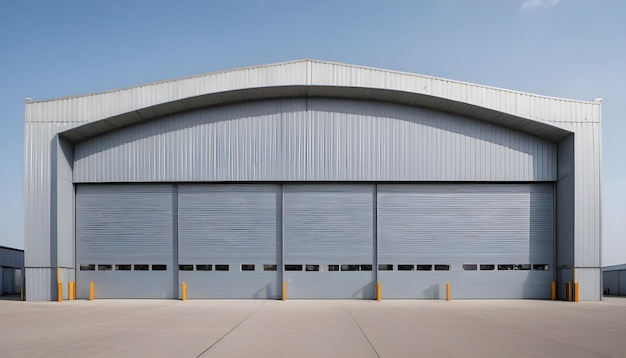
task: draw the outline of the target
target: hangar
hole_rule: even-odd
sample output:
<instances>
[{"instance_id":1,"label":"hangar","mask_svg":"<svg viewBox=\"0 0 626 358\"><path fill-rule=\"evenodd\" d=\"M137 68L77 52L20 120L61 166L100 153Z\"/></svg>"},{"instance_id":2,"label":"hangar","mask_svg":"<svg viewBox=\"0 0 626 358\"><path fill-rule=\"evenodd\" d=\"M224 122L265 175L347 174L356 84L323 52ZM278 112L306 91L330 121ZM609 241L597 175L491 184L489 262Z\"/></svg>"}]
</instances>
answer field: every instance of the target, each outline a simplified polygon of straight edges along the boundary
<instances>
[{"instance_id":1,"label":"hangar","mask_svg":"<svg viewBox=\"0 0 626 358\"><path fill-rule=\"evenodd\" d=\"M25 159L25 275L27 300L49 300L56 296L56 282L76 281L77 297L88 296L88 283L93 281L99 298L179 298L181 282L186 282L188 298L278 298L285 282L288 298L374 298L375 283L381 283L383 298L441 298L443 285L450 281L453 298L550 298L552 281L556 283L559 298L566 298L565 283L578 282L581 300L601 299L600 99L591 102L555 98L407 73L313 60L297 61L229 70L105 92L43 101L26 100Z\"/></svg>"}]
</instances>

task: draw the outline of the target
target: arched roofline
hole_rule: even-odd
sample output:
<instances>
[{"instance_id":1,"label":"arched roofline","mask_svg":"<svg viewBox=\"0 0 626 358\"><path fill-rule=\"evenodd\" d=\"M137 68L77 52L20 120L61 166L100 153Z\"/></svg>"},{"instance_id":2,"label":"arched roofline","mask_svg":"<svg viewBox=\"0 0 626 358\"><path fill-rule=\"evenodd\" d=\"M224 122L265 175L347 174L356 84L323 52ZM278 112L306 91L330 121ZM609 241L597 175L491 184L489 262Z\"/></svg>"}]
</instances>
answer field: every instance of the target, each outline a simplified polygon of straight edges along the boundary
<instances>
[{"instance_id":1,"label":"arched roofline","mask_svg":"<svg viewBox=\"0 0 626 358\"><path fill-rule=\"evenodd\" d=\"M84 124L62 132L59 134L73 143L77 143L99 135L142 122L159 118L176 113L216 106L240 103L245 101L266 100L285 98L326 98L351 99L386 102L430 109L459 115L491 123L536 136L556 143L568 136L571 132L555 125L468 103L426 94L379 88L335 86L300 85L291 85L287 86L278 86L247 88L206 94L184 98L148 106Z\"/></svg>"}]
</instances>

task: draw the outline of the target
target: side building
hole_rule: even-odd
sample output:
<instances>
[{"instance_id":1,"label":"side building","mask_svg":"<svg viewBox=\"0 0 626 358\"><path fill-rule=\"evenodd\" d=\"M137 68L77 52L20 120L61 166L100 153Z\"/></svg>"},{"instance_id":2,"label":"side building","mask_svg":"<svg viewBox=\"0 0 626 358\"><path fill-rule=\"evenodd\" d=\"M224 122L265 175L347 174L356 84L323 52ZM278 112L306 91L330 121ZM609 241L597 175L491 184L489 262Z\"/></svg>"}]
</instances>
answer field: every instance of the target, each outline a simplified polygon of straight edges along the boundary
<instances>
[{"instance_id":1,"label":"side building","mask_svg":"<svg viewBox=\"0 0 626 358\"><path fill-rule=\"evenodd\" d=\"M22 280L24 268L24 250L17 249L3 246L0 246L0 295L10 295L18 293L21 293L22 285Z\"/></svg>"},{"instance_id":2,"label":"side building","mask_svg":"<svg viewBox=\"0 0 626 358\"><path fill-rule=\"evenodd\" d=\"M603 268L603 291L604 295L613 295L626 296L626 264L617 265L607 266Z\"/></svg>"},{"instance_id":3,"label":"side building","mask_svg":"<svg viewBox=\"0 0 626 358\"><path fill-rule=\"evenodd\" d=\"M178 298L182 281L186 283L188 298L281 298L283 281L289 298L374 298L376 282L381 284L383 298L442 298L445 283L450 281L453 298L551 298L551 282L557 282L558 297L565 298L565 283L578 282L581 301L602 299L600 157L601 103L554 98L407 73L313 60L302 60L219 72L94 94L41 101L26 101L25 196L26 299L47 301L56 296L56 282L76 281L78 298L88 296L88 282L94 281L97 298Z\"/></svg>"}]
</instances>

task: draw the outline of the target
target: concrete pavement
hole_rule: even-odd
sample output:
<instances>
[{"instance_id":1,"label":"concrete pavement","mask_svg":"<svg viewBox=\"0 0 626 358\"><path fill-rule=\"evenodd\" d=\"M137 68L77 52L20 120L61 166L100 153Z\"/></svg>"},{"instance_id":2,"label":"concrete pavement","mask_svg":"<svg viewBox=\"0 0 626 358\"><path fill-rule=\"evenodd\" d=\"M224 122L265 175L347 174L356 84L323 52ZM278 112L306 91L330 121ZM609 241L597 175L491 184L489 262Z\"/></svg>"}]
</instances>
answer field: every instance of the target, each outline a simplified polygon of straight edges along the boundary
<instances>
[{"instance_id":1,"label":"concrete pavement","mask_svg":"<svg viewBox=\"0 0 626 358\"><path fill-rule=\"evenodd\" d=\"M289 300L285 302L264 300L112 300L45 302L0 301L0 357L295 357L626 357L626 298L609 298L604 301L575 303L527 300L497 300L435 301L385 300L381 302L348 300Z\"/></svg>"}]
</instances>

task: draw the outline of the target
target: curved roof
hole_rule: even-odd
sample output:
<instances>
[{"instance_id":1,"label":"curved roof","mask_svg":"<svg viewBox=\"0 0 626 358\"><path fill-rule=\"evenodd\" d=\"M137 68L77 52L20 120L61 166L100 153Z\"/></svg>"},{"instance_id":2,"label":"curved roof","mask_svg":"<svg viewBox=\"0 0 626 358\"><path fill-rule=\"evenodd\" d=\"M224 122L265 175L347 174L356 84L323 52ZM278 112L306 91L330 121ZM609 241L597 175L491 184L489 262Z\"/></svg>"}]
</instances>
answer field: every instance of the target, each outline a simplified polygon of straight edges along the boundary
<instances>
[{"instance_id":1,"label":"curved roof","mask_svg":"<svg viewBox=\"0 0 626 358\"><path fill-rule=\"evenodd\" d=\"M229 70L133 87L112 91L45 101L27 102L27 121L38 121L63 123L72 128L61 133L74 143L123 127L178 112L244 101L291 97L324 97L358 99L389 102L434 109L490 122L556 142L573 132L572 123L587 122L599 122L600 103L560 99L414 74L350 65L312 60L300 60L288 62ZM37 118L42 113L47 113L47 118Z\"/></svg>"}]
</instances>

